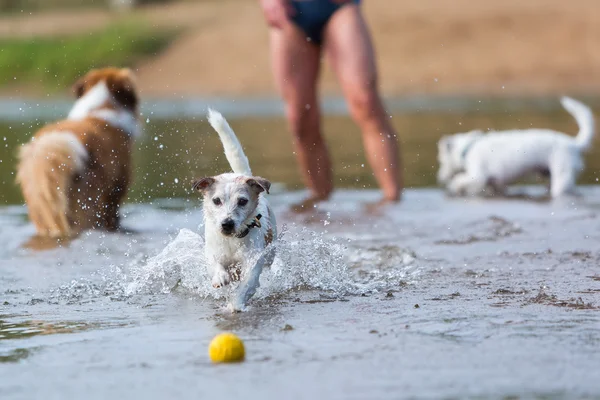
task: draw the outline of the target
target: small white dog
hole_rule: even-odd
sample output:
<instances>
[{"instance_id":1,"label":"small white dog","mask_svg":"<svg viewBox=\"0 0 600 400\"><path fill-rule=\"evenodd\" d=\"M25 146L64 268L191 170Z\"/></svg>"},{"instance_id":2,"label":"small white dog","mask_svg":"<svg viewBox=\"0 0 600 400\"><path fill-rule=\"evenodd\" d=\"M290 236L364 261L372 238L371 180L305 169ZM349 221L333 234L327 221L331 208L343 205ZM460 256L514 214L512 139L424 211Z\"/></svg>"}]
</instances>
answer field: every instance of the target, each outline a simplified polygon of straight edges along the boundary
<instances>
[{"instance_id":1,"label":"small white dog","mask_svg":"<svg viewBox=\"0 0 600 400\"><path fill-rule=\"evenodd\" d=\"M479 195L489 190L496 194L504 193L506 186L525 176L536 173L550 177L550 193L553 198L574 192L576 179L584 166L581 154L590 147L595 133L593 112L585 105L568 97L562 97L561 104L574 117L579 126L579 133L575 138L556 131L545 129L534 129L493 132L485 134L481 131L473 131L443 137L438 143L438 158L440 165L437 178L439 183L445 185L450 195Z\"/></svg>"},{"instance_id":2,"label":"small white dog","mask_svg":"<svg viewBox=\"0 0 600 400\"><path fill-rule=\"evenodd\" d=\"M224 173L217 176L202 178L194 182L194 188L202 193L205 225L205 254L209 267L213 287L220 288L244 276L237 298L232 303L232 309L238 310L245 306L245 302L251 297L258 286L258 278L264 266L270 265L273 261L274 254L262 255L254 265L248 265L249 261L264 250L277 236L276 218L265 196L269 191L271 184L264 178L252 176L248 160L234 132L221 114L213 110L208 111L208 121L217 132L223 145L226 157L234 173Z\"/></svg>"}]
</instances>

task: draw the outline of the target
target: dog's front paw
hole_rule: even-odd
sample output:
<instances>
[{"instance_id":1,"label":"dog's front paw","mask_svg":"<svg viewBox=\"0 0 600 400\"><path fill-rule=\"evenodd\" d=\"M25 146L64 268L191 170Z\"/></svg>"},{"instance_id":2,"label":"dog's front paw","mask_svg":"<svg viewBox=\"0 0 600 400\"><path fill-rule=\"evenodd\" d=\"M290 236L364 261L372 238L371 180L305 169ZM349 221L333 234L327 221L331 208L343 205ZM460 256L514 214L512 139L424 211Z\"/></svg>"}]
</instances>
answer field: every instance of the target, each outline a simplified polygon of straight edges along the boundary
<instances>
[{"instance_id":1,"label":"dog's front paw","mask_svg":"<svg viewBox=\"0 0 600 400\"><path fill-rule=\"evenodd\" d=\"M227 306L228 311L232 313L238 313L242 312L246 310L246 306L243 304L233 302L229 302Z\"/></svg>"},{"instance_id":2,"label":"dog's front paw","mask_svg":"<svg viewBox=\"0 0 600 400\"><path fill-rule=\"evenodd\" d=\"M445 195L450 198L455 198L460 197L462 196L460 192L461 191L456 190L456 188L452 187L446 187L444 191Z\"/></svg>"},{"instance_id":3,"label":"dog's front paw","mask_svg":"<svg viewBox=\"0 0 600 400\"><path fill-rule=\"evenodd\" d=\"M228 272L223 269L219 269L214 275L212 279L212 286L215 288L220 288L230 283L230 277Z\"/></svg>"}]
</instances>

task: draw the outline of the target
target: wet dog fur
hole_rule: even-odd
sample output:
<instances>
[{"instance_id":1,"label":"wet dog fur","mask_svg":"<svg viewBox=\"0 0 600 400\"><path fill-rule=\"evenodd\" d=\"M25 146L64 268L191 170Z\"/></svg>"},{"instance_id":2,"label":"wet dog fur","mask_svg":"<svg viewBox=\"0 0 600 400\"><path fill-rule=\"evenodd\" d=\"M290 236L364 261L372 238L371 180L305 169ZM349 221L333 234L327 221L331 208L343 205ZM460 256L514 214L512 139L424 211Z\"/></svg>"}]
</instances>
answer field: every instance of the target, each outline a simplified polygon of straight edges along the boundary
<instances>
[{"instance_id":1,"label":"wet dog fur","mask_svg":"<svg viewBox=\"0 0 600 400\"><path fill-rule=\"evenodd\" d=\"M221 114L213 110L209 110L208 119L212 127L217 131L224 147L226 157L233 171L215 176L202 178L195 181L194 189L202 193L205 228L205 253L213 287L218 288L226 285L244 275L251 266L247 264L254 254L265 249L277 235L276 219L265 195L269 193L271 183L266 179L252 175L248 160L234 132Z\"/></svg>"},{"instance_id":2,"label":"wet dog fur","mask_svg":"<svg viewBox=\"0 0 600 400\"><path fill-rule=\"evenodd\" d=\"M133 74L129 69L106 68L90 71L73 85L73 89L77 99L67 118L45 126L38 131L29 143L22 146L18 154L17 182L20 186L28 208L28 214L40 237L59 238L71 237L83 230L93 228L116 230L120 225L119 208L127 192L131 177L131 149L133 140L138 134L138 99Z\"/></svg>"}]
</instances>

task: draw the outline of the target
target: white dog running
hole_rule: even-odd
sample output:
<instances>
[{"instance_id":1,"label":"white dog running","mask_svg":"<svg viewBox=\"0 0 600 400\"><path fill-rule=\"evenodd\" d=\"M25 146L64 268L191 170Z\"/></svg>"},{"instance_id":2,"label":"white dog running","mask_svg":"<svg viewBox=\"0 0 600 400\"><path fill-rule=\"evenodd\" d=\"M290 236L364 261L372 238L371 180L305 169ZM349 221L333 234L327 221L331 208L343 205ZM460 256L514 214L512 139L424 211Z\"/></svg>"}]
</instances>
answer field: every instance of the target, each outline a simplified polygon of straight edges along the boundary
<instances>
[{"instance_id":1,"label":"white dog running","mask_svg":"<svg viewBox=\"0 0 600 400\"><path fill-rule=\"evenodd\" d=\"M568 194L573 194L577 177L584 167L581 153L590 148L595 133L594 118L591 110L585 105L568 97L562 97L561 104L574 117L579 126L579 133L575 138L556 131L545 129L533 129L492 132L485 134L481 131L473 131L443 137L438 143L438 158L440 165L438 173L438 183L445 185L450 195L480 195L489 190L495 194L502 194L508 185L525 176L537 173L550 177L550 192L553 198Z\"/></svg>"},{"instance_id":2,"label":"white dog running","mask_svg":"<svg viewBox=\"0 0 600 400\"><path fill-rule=\"evenodd\" d=\"M201 178L194 183L194 188L202 193L205 225L205 255L209 265L209 273L212 277L212 285L216 288L222 287L239 278L244 277L237 295L230 306L235 310L243 308L258 286L258 279L263 267L271 264L274 256L273 250L262 255L254 265L248 265L249 261L262 252L277 236L276 218L265 196L269 191L271 184L264 178L252 176L248 160L234 132L221 114L209 109L208 116L209 123L217 132L223 145L226 157L234 173L225 173L217 176Z\"/></svg>"}]
</instances>

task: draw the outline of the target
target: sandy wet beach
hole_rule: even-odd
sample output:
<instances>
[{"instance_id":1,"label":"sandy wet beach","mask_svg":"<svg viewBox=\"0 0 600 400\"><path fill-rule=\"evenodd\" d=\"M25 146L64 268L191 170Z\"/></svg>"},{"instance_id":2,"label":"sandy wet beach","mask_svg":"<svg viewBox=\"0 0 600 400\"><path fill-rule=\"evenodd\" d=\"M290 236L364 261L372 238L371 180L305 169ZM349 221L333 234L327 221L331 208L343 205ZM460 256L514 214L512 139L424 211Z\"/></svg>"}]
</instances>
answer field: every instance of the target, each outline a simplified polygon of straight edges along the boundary
<instances>
[{"instance_id":1,"label":"sandy wet beach","mask_svg":"<svg viewBox=\"0 0 600 400\"><path fill-rule=\"evenodd\" d=\"M0 394L3 399L143 397L148 398L216 396L223 398L509 398L600 398L600 385L595 377L600 360L600 305L599 188L586 186L583 198L570 202L447 199L436 189L408 190L404 203L372 217L357 212L361 203L377 198L372 191L340 191L314 218L292 217L283 212L298 193L279 192L272 200L288 230L275 266L261 277L262 286L249 312L232 316L223 309L225 293L217 294L205 284L201 263L201 238L197 235L201 212L195 204L184 201L155 201L153 205L131 205L125 223L139 231L131 235L110 235L93 232L64 248L39 254L18 248L32 232L21 207L2 208L0 238L5 244L0 261ZM214 334L228 329L237 333L246 341L248 360L237 366L211 366L206 355L208 343Z\"/></svg>"}]
</instances>

